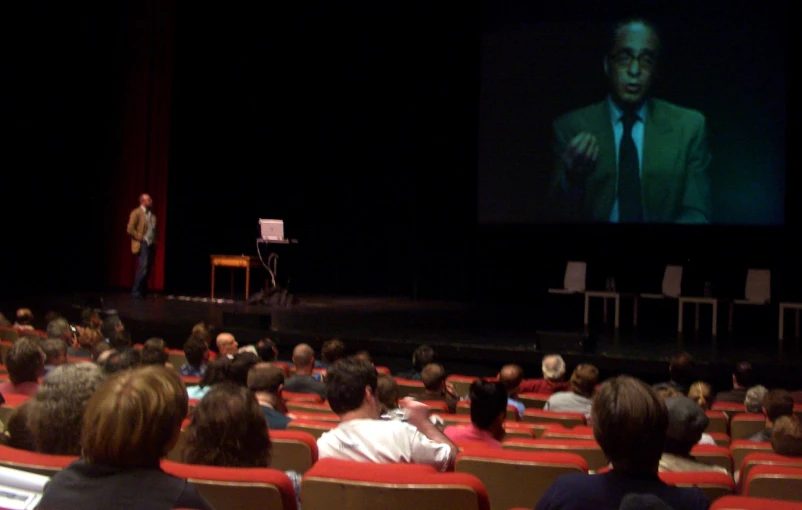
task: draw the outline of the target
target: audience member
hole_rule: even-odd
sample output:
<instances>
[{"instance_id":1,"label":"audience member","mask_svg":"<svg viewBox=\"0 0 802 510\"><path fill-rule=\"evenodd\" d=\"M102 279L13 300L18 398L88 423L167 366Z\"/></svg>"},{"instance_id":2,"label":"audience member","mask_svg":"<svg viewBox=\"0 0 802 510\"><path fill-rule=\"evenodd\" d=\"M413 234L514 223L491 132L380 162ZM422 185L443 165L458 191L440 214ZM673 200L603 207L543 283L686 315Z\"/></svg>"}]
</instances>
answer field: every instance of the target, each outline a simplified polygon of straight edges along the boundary
<instances>
[{"instance_id":1,"label":"audience member","mask_svg":"<svg viewBox=\"0 0 802 510\"><path fill-rule=\"evenodd\" d=\"M125 327L118 314L116 313L109 313L103 320L101 328L101 335L108 343L115 332L125 331Z\"/></svg>"},{"instance_id":2,"label":"audience member","mask_svg":"<svg viewBox=\"0 0 802 510\"><path fill-rule=\"evenodd\" d=\"M595 388L598 383L599 373L597 368L591 364L580 364L574 370L569 381L570 387L570 391L553 393L544 406L544 410L560 412L575 412L584 414L590 425L592 418L591 413L592 399Z\"/></svg>"},{"instance_id":3,"label":"audience member","mask_svg":"<svg viewBox=\"0 0 802 510\"><path fill-rule=\"evenodd\" d=\"M48 322L46 330L47 337L53 339L60 339L70 345L75 341L75 335L69 323L66 319L60 317Z\"/></svg>"},{"instance_id":4,"label":"audience member","mask_svg":"<svg viewBox=\"0 0 802 510\"><path fill-rule=\"evenodd\" d=\"M0 394L4 395L15 394L33 396L39 387L38 379L44 374L44 367L45 355L40 346L40 341L27 338L19 338L9 349L6 354L6 367L9 377L9 381L0 383Z\"/></svg>"},{"instance_id":5,"label":"audience member","mask_svg":"<svg viewBox=\"0 0 802 510\"><path fill-rule=\"evenodd\" d=\"M105 371L105 365L110 357L119 353L115 350L110 348L105 350L98 355L96 359L95 363Z\"/></svg>"},{"instance_id":6,"label":"audience member","mask_svg":"<svg viewBox=\"0 0 802 510\"><path fill-rule=\"evenodd\" d=\"M88 508L114 508L120 510L187 508L206 510L213 509L190 482L166 474L160 468L160 460L171 450L178 440L182 422L187 415L188 405L185 387L177 373L160 366L148 366L112 375L91 397L86 409L80 443L82 458L55 474L45 487L43 496L38 508L42 510L84 510Z\"/></svg>"},{"instance_id":7,"label":"audience member","mask_svg":"<svg viewBox=\"0 0 802 510\"><path fill-rule=\"evenodd\" d=\"M747 390L744 402L745 408L748 413L762 413L765 399L768 393L768 389L760 384L756 386L753 386Z\"/></svg>"},{"instance_id":8,"label":"audience member","mask_svg":"<svg viewBox=\"0 0 802 510\"><path fill-rule=\"evenodd\" d=\"M771 442L773 451L780 455L798 457L802 456L802 426L796 416L782 416L775 421L772 431Z\"/></svg>"},{"instance_id":9,"label":"audience member","mask_svg":"<svg viewBox=\"0 0 802 510\"><path fill-rule=\"evenodd\" d=\"M99 342L94 345L90 354L91 356L91 360L96 363L98 362L102 354L105 352L112 350L112 348L105 342Z\"/></svg>"},{"instance_id":10,"label":"audience member","mask_svg":"<svg viewBox=\"0 0 802 510\"><path fill-rule=\"evenodd\" d=\"M77 343L77 347L70 347L68 350L68 355L74 357L86 358L87 360L91 359L91 354L92 350L97 343L103 342L103 337L101 333L94 329L86 328L81 328L78 333Z\"/></svg>"},{"instance_id":11,"label":"audience member","mask_svg":"<svg viewBox=\"0 0 802 510\"><path fill-rule=\"evenodd\" d=\"M421 375L423 368L427 365L437 361L437 353L431 346L424 344L416 348L412 356L412 362L413 370L411 371L399 373L398 377L414 380L421 380Z\"/></svg>"},{"instance_id":12,"label":"audience member","mask_svg":"<svg viewBox=\"0 0 802 510\"><path fill-rule=\"evenodd\" d=\"M408 421L378 419L381 406L376 394L378 376L375 367L364 361L352 358L343 358L329 367L326 382L326 395L332 410L339 415L341 420L336 428L324 433L318 440L319 457L355 461L385 463L403 462L430 465L442 471L450 469L459 450L428 418L429 407L412 399L404 399L403 404Z\"/></svg>"},{"instance_id":13,"label":"audience member","mask_svg":"<svg viewBox=\"0 0 802 510\"><path fill-rule=\"evenodd\" d=\"M169 357L166 351L166 342L161 338L154 337L147 340L143 345L141 352L141 359L140 363L143 365L148 365L167 366Z\"/></svg>"},{"instance_id":14,"label":"audience member","mask_svg":"<svg viewBox=\"0 0 802 510\"><path fill-rule=\"evenodd\" d=\"M238 344L234 336L230 333L226 332L222 332L217 336L216 341L217 349L221 356L225 356L232 358L238 351Z\"/></svg>"},{"instance_id":15,"label":"audience member","mask_svg":"<svg viewBox=\"0 0 802 510\"><path fill-rule=\"evenodd\" d=\"M398 404L399 396L398 385L394 378L386 374L378 373L376 396L378 398L380 405L379 413L382 419L405 419L405 415Z\"/></svg>"},{"instance_id":16,"label":"audience member","mask_svg":"<svg viewBox=\"0 0 802 510\"><path fill-rule=\"evenodd\" d=\"M32 433L37 451L42 453L58 455L80 455L80 439L84 412L90 398L105 380L104 372L96 364L85 362L65 364L55 368L43 381L36 394L31 400L33 404L28 416L28 425Z\"/></svg>"},{"instance_id":17,"label":"audience member","mask_svg":"<svg viewBox=\"0 0 802 510\"><path fill-rule=\"evenodd\" d=\"M3 444L12 448L28 451L36 451L34 437L29 426L28 420L33 401L29 399L16 407L12 412L5 425Z\"/></svg>"},{"instance_id":18,"label":"audience member","mask_svg":"<svg viewBox=\"0 0 802 510\"><path fill-rule=\"evenodd\" d=\"M254 395L246 389L229 383L224 383L216 386L200 401L194 412L189 425L186 429L187 444L182 456L183 462L190 464L225 467L248 468L268 468L271 460L271 444L267 422ZM300 474L290 471L285 472L293 483L296 499L300 504Z\"/></svg>"},{"instance_id":19,"label":"audience member","mask_svg":"<svg viewBox=\"0 0 802 510\"><path fill-rule=\"evenodd\" d=\"M296 370L294 375L286 380L284 386L285 391L297 393L311 393L318 394L321 398L326 399L326 394L325 387L319 375L313 373L314 361L314 350L307 344L298 344L293 351L292 360Z\"/></svg>"},{"instance_id":20,"label":"audience member","mask_svg":"<svg viewBox=\"0 0 802 510\"><path fill-rule=\"evenodd\" d=\"M132 347L132 343L130 333L126 330L119 331L113 331L108 338L108 344L114 349L120 351Z\"/></svg>"},{"instance_id":21,"label":"audience member","mask_svg":"<svg viewBox=\"0 0 802 510\"><path fill-rule=\"evenodd\" d=\"M446 381L447 377L447 373L442 365L437 363L431 363L424 367L421 376L424 387L424 391L410 394L410 397L420 401L437 401L446 403L450 413L455 413L459 398L451 384Z\"/></svg>"},{"instance_id":22,"label":"audience member","mask_svg":"<svg viewBox=\"0 0 802 510\"><path fill-rule=\"evenodd\" d=\"M570 388L569 384L563 380L566 370L566 366L562 356L555 354L543 356L541 367L543 378L539 379L524 379L519 388L519 393L527 393L531 392L541 394L549 395L561 391L568 391Z\"/></svg>"},{"instance_id":23,"label":"audience member","mask_svg":"<svg viewBox=\"0 0 802 510\"><path fill-rule=\"evenodd\" d=\"M477 380L470 385L469 394L471 405L470 410L471 424L466 426L449 426L444 430L444 434L456 443L462 441L483 443L495 448L501 448L501 442L505 433L503 425L506 418L506 411L508 403L508 391L503 383Z\"/></svg>"},{"instance_id":24,"label":"audience member","mask_svg":"<svg viewBox=\"0 0 802 510\"><path fill-rule=\"evenodd\" d=\"M63 364L67 363L67 356L68 346L65 341L57 338L50 338L41 342L41 348L45 355L44 370L44 375L46 375L56 367Z\"/></svg>"},{"instance_id":25,"label":"audience member","mask_svg":"<svg viewBox=\"0 0 802 510\"><path fill-rule=\"evenodd\" d=\"M664 399L668 414L668 427L664 451L659 463L659 471L676 472L697 472L708 471L728 473L725 468L700 462L691 456L691 449L699 443L705 430L710 422L704 411L697 403L685 396L679 396Z\"/></svg>"},{"instance_id":26,"label":"audience member","mask_svg":"<svg viewBox=\"0 0 802 510\"><path fill-rule=\"evenodd\" d=\"M613 466L612 471L602 474L579 474L562 476L553 483L537 503L536 510L570 510L575 509L618 510L624 497L629 493L650 494L659 498L675 509L707 510L711 503L699 488L683 488L667 485L658 478L658 468L666 438L669 420L665 402L657 395L656 391L639 380L626 376L621 376L604 381L593 398L592 417L594 437Z\"/></svg>"},{"instance_id":27,"label":"audience member","mask_svg":"<svg viewBox=\"0 0 802 510\"><path fill-rule=\"evenodd\" d=\"M31 310L27 308L21 308L16 311L16 320L13 326L14 328L22 330L33 330L34 328L33 324L34 316Z\"/></svg>"},{"instance_id":28,"label":"audience member","mask_svg":"<svg viewBox=\"0 0 802 510\"><path fill-rule=\"evenodd\" d=\"M211 350L212 344L212 338L214 338L215 328L213 325L203 322L199 322L193 326L191 334L200 338L205 342L210 349L210 360L216 358L217 354Z\"/></svg>"},{"instance_id":29,"label":"audience member","mask_svg":"<svg viewBox=\"0 0 802 510\"><path fill-rule=\"evenodd\" d=\"M81 316L82 320L81 324L83 327L101 330L103 323L100 317L99 311L90 307L87 307L82 310Z\"/></svg>"},{"instance_id":30,"label":"audience member","mask_svg":"<svg viewBox=\"0 0 802 510\"><path fill-rule=\"evenodd\" d=\"M199 336L191 335L184 344L183 349L187 362L181 366L179 371L181 376L187 376L202 377L206 370L207 363L209 359L209 350L207 345Z\"/></svg>"},{"instance_id":31,"label":"audience member","mask_svg":"<svg viewBox=\"0 0 802 510\"><path fill-rule=\"evenodd\" d=\"M138 367L140 364L141 359L140 352L136 349L130 347L125 349L118 351L107 359L104 365L104 370L107 374L111 374L122 371Z\"/></svg>"},{"instance_id":32,"label":"audience member","mask_svg":"<svg viewBox=\"0 0 802 510\"><path fill-rule=\"evenodd\" d=\"M198 386L190 386L187 390L189 399L201 399L207 394L214 385L227 381L229 376L228 373L231 366L231 360L226 356L222 356L209 362L206 370Z\"/></svg>"},{"instance_id":33,"label":"audience member","mask_svg":"<svg viewBox=\"0 0 802 510\"><path fill-rule=\"evenodd\" d=\"M508 394L508 405L513 406L516 410L519 418L523 416L526 407L517 399L521 384L523 380L523 371L521 367L517 365L511 364L503 366L498 375L498 379L504 386Z\"/></svg>"},{"instance_id":34,"label":"audience member","mask_svg":"<svg viewBox=\"0 0 802 510\"><path fill-rule=\"evenodd\" d=\"M361 350L356 352L353 356L354 357L368 362L372 364L373 364L372 358L368 350Z\"/></svg>"},{"instance_id":35,"label":"audience member","mask_svg":"<svg viewBox=\"0 0 802 510\"><path fill-rule=\"evenodd\" d=\"M321 361L315 364L316 368L326 368L332 364L345 356L345 345L340 339L332 339L323 343L321 350Z\"/></svg>"},{"instance_id":36,"label":"audience member","mask_svg":"<svg viewBox=\"0 0 802 510\"><path fill-rule=\"evenodd\" d=\"M692 384L688 392L688 397L695 402L705 411L710 410L712 400L712 388L708 383L701 381L697 381Z\"/></svg>"},{"instance_id":37,"label":"audience member","mask_svg":"<svg viewBox=\"0 0 802 510\"><path fill-rule=\"evenodd\" d=\"M247 382L248 374L252 367L253 367L259 363L259 359L257 355L250 352L244 352L242 353L237 353L231 361L227 374L227 381L242 387L247 387Z\"/></svg>"},{"instance_id":38,"label":"audience member","mask_svg":"<svg viewBox=\"0 0 802 510\"><path fill-rule=\"evenodd\" d=\"M277 346L274 341L267 337L257 341L256 346L257 353L262 362L272 362L277 360L279 352Z\"/></svg>"},{"instance_id":39,"label":"audience member","mask_svg":"<svg viewBox=\"0 0 802 510\"><path fill-rule=\"evenodd\" d=\"M751 364L745 360L736 365L735 371L732 375L732 382L733 388L731 391L719 392L715 398L715 402L724 402L743 403L745 399L748 388L755 385L754 378L754 372Z\"/></svg>"},{"instance_id":40,"label":"audience member","mask_svg":"<svg viewBox=\"0 0 802 510\"><path fill-rule=\"evenodd\" d=\"M669 381L655 385L656 390L665 387L672 388L682 395L686 395L688 391L688 387L694 376L694 361L690 354L683 352L672 357L669 363Z\"/></svg>"},{"instance_id":41,"label":"audience member","mask_svg":"<svg viewBox=\"0 0 802 510\"><path fill-rule=\"evenodd\" d=\"M273 364L261 362L251 368L247 376L248 389L253 392L270 429L278 430L285 429L291 420L286 414L287 410L286 405L282 397L282 393L284 381L284 369Z\"/></svg>"},{"instance_id":42,"label":"audience member","mask_svg":"<svg viewBox=\"0 0 802 510\"><path fill-rule=\"evenodd\" d=\"M767 394L764 401L763 412L766 418L765 426L764 430L748 438L750 441L763 442L771 442L773 423L782 416L792 416L794 402L789 392L783 389L774 389Z\"/></svg>"}]
</instances>

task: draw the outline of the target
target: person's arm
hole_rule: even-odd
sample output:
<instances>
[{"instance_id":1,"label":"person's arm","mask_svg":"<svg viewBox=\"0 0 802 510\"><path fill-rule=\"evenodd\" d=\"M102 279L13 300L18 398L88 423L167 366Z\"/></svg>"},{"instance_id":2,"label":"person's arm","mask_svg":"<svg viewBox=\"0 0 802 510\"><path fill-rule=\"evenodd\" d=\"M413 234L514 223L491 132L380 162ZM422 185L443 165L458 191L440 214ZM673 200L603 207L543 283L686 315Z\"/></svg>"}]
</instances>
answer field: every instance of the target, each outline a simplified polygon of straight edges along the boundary
<instances>
[{"instance_id":1,"label":"person's arm","mask_svg":"<svg viewBox=\"0 0 802 510\"><path fill-rule=\"evenodd\" d=\"M138 234L137 230L139 215L137 214L137 210L133 210L130 215L127 227L127 232L134 240L142 242L143 240Z\"/></svg>"},{"instance_id":2,"label":"person's arm","mask_svg":"<svg viewBox=\"0 0 802 510\"><path fill-rule=\"evenodd\" d=\"M549 193L550 210L553 214L565 216L570 219L579 217L584 193L584 182L588 175L594 171L599 152L599 146L596 138L593 134L586 132L577 132L563 120L558 120L553 123L554 170Z\"/></svg>"},{"instance_id":3,"label":"person's arm","mask_svg":"<svg viewBox=\"0 0 802 510\"><path fill-rule=\"evenodd\" d=\"M685 172L685 184L680 211L676 222L687 224L706 224L710 222L711 212L710 180L708 170L712 159L707 145L706 134L706 124L704 116L700 115L696 123L694 131L689 143Z\"/></svg>"},{"instance_id":4,"label":"person's arm","mask_svg":"<svg viewBox=\"0 0 802 510\"><path fill-rule=\"evenodd\" d=\"M428 416L429 410L428 406L408 397L402 401L401 406L406 412L407 416L407 423L415 427L417 431L431 441L448 446L450 450L447 461L445 462L444 469L452 469L459 450L457 446L439 429L429 420ZM415 454L413 449L413 455Z\"/></svg>"}]
</instances>

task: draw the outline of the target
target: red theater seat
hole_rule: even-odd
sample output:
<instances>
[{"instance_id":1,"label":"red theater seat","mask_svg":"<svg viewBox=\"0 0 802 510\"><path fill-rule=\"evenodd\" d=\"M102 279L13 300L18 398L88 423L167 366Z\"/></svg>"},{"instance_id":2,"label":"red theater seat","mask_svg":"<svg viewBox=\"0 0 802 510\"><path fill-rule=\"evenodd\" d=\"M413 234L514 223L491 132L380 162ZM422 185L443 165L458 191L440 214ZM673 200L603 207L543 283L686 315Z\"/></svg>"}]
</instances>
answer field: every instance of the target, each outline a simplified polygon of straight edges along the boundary
<instances>
[{"instance_id":1,"label":"red theater seat","mask_svg":"<svg viewBox=\"0 0 802 510\"><path fill-rule=\"evenodd\" d=\"M323 399L317 394L311 393L298 393L294 392L282 391L282 397L285 401L290 402L305 402L322 403Z\"/></svg>"},{"instance_id":2,"label":"red theater seat","mask_svg":"<svg viewBox=\"0 0 802 510\"><path fill-rule=\"evenodd\" d=\"M284 471L294 471L303 474L318 460L318 450L315 437L308 433L296 430L270 430L269 434L272 445L272 458L270 467Z\"/></svg>"},{"instance_id":3,"label":"red theater seat","mask_svg":"<svg viewBox=\"0 0 802 510\"><path fill-rule=\"evenodd\" d=\"M47 476L51 476L67 466L73 461L78 460L78 456L73 456L51 455L20 450L6 446L0 445L0 465L6 467L39 474Z\"/></svg>"},{"instance_id":4,"label":"red theater seat","mask_svg":"<svg viewBox=\"0 0 802 510\"><path fill-rule=\"evenodd\" d=\"M802 502L802 467L790 467L778 465L760 465L752 468L743 484L743 495L750 496Z\"/></svg>"},{"instance_id":5,"label":"red theater seat","mask_svg":"<svg viewBox=\"0 0 802 510\"><path fill-rule=\"evenodd\" d=\"M203 497L215 508L232 508L232 502L236 502L236 509L241 510L260 510L266 508L286 510L295 510L297 506L293 484L284 472L270 468L232 468L183 464L164 460L161 464L162 469L167 473L177 477L186 479L195 485Z\"/></svg>"},{"instance_id":6,"label":"red theater seat","mask_svg":"<svg viewBox=\"0 0 802 510\"><path fill-rule=\"evenodd\" d=\"M730 435L732 440L747 439L765 429L765 416L761 414L742 413L733 417L730 422Z\"/></svg>"},{"instance_id":7,"label":"red theater seat","mask_svg":"<svg viewBox=\"0 0 802 510\"><path fill-rule=\"evenodd\" d=\"M786 502L773 499L738 496L731 495L722 497L717 500L711 505L710 510L802 510L802 503L796 502Z\"/></svg>"},{"instance_id":8,"label":"red theater seat","mask_svg":"<svg viewBox=\"0 0 802 510\"><path fill-rule=\"evenodd\" d=\"M446 508L458 508L462 510L491 510L487 492L480 480L474 476L462 473L439 473L429 466L409 464L377 464L342 461L331 459L321 459L304 476L302 483L303 510L329 510L336 508L355 510L392 509L439 510Z\"/></svg>"},{"instance_id":9,"label":"red theater seat","mask_svg":"<svg viewBox=\"0 0 802 510\"><path fill-rule=\"evenodd\" d=\"M682 487L696 487L702 490L708 497L712 501L735 492L736 487L732 477L724 473L708 472L659 472L660 479L667 484Z\"/></svg>"},{"instance_id":10,"label":"red theater seat","mask_svg":"<svg viewBox=\"0 0 802 510\"><path fill-rule=\"evenodd\" d=\"M547 452L554 453L570 453L580 455L587 463L590 470L596 471L606 466L609 462L598 444L595 440L577 439L535 439L531 440L521 439L510 439L502 442L502 448L523 451L537 451L543 453Z\"/></svg>"},{"instance_id":11,"label":"red theater seat","mask_svg":"<svg viewBox=\"0 0 802 510\"><path fill-rule=\"evenodd\" d=\"M567 428L572 428L576 426L586 426L586 419L584 414L572 412L563 412L547 411L539 409L526 409L522 418L523 422L550 423L558 423Z\"/></svg>"},{"instance_id":12,"label":"red theater seat","mask_svg":"<svg viewBox=\"0 0 802 510\"><path fill-rule=\"evenodd\" d=\"M740 483L742 487L745 480L749 479L750 471L754 468L761 465L778 466L788 468L802 468L802 457L789 457L780 455L773 453L752 453L745 456L740 468Z\"/></svg>"}]
</instances>

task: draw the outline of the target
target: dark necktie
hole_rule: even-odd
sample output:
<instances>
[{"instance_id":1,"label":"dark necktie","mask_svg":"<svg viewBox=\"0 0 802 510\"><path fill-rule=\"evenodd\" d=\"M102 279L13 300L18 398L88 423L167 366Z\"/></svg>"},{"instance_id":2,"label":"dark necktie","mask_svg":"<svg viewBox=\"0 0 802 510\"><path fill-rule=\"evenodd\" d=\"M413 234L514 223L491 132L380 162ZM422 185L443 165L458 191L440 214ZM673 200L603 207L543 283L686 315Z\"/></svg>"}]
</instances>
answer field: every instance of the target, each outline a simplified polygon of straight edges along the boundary
<instances>
[{"instance_id":1,"label":"dark necktie","mask_svg":"<svg viewBox=\"0 0 802 510\"><path fill-rule=\"evenodd\" d=\"M643 222L643 212L641 200L641 189L638 154L632 135L632 128L638 117L633 113L625 113L621 118L623 126L623 134L620 142L618 160L618 186L619 218L620 222L627 222L634 223Z\"/></svg>"}]
</instances>

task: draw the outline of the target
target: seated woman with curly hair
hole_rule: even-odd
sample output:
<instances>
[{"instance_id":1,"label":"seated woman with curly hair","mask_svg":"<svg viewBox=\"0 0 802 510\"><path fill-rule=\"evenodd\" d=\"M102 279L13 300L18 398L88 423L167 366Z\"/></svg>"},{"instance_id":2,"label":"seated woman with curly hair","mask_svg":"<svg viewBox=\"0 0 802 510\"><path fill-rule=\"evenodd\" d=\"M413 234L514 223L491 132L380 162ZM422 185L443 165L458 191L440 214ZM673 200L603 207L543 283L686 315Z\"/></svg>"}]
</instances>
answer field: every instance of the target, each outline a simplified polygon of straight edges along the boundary
<instances>
[{"instance_id":1,"label":"seated woman with curly hair","mask_svg":"<svg viewBox=\"0 0 802 510\"><path fill-rule=\"evenodd\" d=\"M271 444L266 420L253 393L246 388L227 382L214 385L208 393L199 403L195 410L190 423L184 432L186 436L186 446L183 452L182 461L189 464L228 467L269 467L271 458ZM300 486L300 474L290 471L286 472L295 489L296 498L299 502Z\"/></svg>"},{"instance_id":2,"label":"seated woman with curly hair","mask_svg":"<svg viewBox=\"0 0 802 510\"><path fill-rule=\"evenodd\" d=\"M45 487L38 510L83 510L91 508L113 508L117 510L150 510L180 508L212 510L195 486L186 480L166 474L160 467L160 461L175 445L179 437L182 422L189 410L185 386L176 372L160 366L149 366L120 372L106 380L89 400L83 418L81 438L81 458L56 474Z\"/></svg>"}]
</instances>

